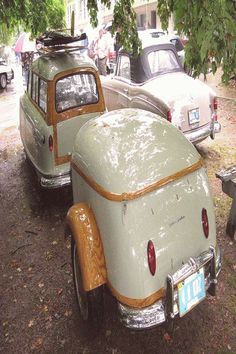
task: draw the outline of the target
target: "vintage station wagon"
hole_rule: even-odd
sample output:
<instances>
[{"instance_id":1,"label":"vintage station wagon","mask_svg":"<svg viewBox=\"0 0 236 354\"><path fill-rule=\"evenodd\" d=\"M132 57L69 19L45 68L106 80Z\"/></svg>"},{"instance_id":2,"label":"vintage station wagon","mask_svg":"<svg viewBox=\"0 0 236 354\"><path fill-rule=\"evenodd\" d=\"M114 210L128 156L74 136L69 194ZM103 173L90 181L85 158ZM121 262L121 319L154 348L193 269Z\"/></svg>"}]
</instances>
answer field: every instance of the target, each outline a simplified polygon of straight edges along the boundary
<instances>
[{"instance_id":1,"label":"vintage station wagon","mask_svg":"<svg viewBox=\"0 0 236 354\"><path fill-rule=\"evenodd\" d=\"M98 321L102 314L103 303L102 296L105 285L117 301L121 321L127 327L141 329L154 326L178 315L183 316L205 298L207 291L214 296L221 265L220 253L217 244L214 210L205 169L201 158L194 146L190 143L180 131L167 121L150 112L137 109L123 109L109 112L86 123L77 134L72 159L72 181L74 204L67 213L68 232L72 237L72 260L75 288L81 317L86 323Z\"/></svg>"},{"instance_id":2,"label":"vintage station wagon","mask_svg":"<svg viewBox=\"0 0 236 354\"><path fill-rule=\"evenodd\" d=\"M61 187L70 183L70 160L75 137L80 127L90 119L99 115L105 111L104 99L97 68L92 60L76 52L65 49L63 50L42 55L33 62L29 73L27 89L20 101L20 133L26 155L32 163L37 173L40 183L42 187L51 188Z\"/></svg>"}]
</instances>

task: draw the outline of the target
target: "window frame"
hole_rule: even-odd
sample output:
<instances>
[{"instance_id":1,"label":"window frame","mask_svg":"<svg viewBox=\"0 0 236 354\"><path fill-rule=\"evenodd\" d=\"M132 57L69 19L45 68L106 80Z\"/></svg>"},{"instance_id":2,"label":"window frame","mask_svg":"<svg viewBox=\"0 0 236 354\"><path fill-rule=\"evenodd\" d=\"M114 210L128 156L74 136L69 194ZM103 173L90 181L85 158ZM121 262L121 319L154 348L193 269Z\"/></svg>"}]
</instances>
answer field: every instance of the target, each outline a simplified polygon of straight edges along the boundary
<instances>
[{"instance_id":1,"label":"window frame","mask_svg":"<svg viewBox=\"0 0 236 354\"><path fill-rule=\"evenodd\" d=\"M60 115L61 114L68 111L76 109L81 109L81 107L89 106L90 105L94 105L98 104L100 100L100 96L99 89L96 76L93 72L89 71L79 71L77 72L71 73L64 76L58 78L55 82L55 87L54 104L54 108L56 113ZM82 104L77 104L61 110L58 110L57 105L57 86L58 82L64 79L75 76L79 76L78 75L82 76L85 75L89 75L93 77L95 86L96 86L96 90L97 100L94 102L90 102Z\"/></svg>"}]
</instances>

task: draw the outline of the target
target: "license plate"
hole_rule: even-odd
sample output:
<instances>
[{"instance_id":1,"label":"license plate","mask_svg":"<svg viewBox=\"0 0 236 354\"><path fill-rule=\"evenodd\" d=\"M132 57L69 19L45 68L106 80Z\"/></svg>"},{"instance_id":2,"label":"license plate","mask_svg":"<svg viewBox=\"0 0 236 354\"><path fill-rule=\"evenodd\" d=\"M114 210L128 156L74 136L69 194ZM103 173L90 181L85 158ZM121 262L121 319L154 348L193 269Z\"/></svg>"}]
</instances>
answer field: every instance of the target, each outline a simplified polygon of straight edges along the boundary
<instances>
[{"instance_id":1,"label":"license plate","mask_svg":"<svg viewBox=\"0 0 236 354\"><path fill-rule=\"evenodd\" d=\"M191 110L188 112L189 124L194 124L199 122L200 120L199 109L197 108L192 110Z\"/></svg>"},{"instance_id":2,"label":"license plate","mask_svg":"<svg viewBox=\"0 0 236 354\"><path fill-rule=\"evenodd\" d=\"M204 274L204 270L202 267L199 271L193 274L178 284L178 294L179 314L181 318L184 315L205 298L206 294L205 289Z\"/></svg>"}]
</instances>

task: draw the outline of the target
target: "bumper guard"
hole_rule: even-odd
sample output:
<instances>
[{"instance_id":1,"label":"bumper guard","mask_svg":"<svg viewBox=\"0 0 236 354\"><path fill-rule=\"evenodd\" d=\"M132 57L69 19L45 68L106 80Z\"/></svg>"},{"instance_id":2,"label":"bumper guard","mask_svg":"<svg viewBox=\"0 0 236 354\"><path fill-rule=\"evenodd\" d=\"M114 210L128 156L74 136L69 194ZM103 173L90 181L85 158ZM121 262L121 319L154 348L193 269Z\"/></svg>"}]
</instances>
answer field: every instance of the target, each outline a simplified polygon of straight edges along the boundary
<instances>
[{"instance_id":1,"label":"bumper guard","mask_svg":"<svg viewBox=\"0 0 236 354\"><path fill-rule=\"evenodd\" d=\"M211 295L215 295L215 291L217 282L217 278L221 269L221 257L219 248L217 254L214 247L212 245L208 250L200 254L198 257L192 258L173 274L167 276L167 281L166 298L158 300L157 302L150 306L141 309L129 307L118 302L118 307L121 321L126 327L134 329L144 329L153 327L166 321L167 317L174 318L179 313L178 304L177 284L199 270L200 268L205 267L205 287Z\"/></svg>"}]
</instances>

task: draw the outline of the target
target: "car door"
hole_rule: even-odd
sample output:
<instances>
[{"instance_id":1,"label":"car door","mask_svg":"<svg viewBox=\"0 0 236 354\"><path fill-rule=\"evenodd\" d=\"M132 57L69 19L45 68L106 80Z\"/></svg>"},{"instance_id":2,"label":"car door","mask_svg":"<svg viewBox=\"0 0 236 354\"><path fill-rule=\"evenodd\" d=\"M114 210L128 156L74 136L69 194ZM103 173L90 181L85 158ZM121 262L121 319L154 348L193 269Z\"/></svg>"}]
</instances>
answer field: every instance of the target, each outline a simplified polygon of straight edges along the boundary
<instances>
[{"instance_id":1,"label":"car door","mask_svg":"<svg viewBox=\"0 0 236 354\"><path fill-rule=\"evenodd\" d=\"M126 108L130 106L130 100L129 93L131 83L130 64L130 57L126 54L121 54L118 58L116 73L113 78L102 78L102 84L104 95L105 103L108 110L109 111L122 108Z\"/></svg>"},{"instance_id":2,"label":"car door","mask_svg":"<svg viewBox=\"0 0 236 354\"><path fill-rule=\"evenodd\" d=\"M48 123L47 112L48 114L48 107L47 103L48 99L48 82L32 72L29 73L27 90L20 100L20 132L22 141L27 155L33 164L39 171L44 172L52 169L53 161L51 154L49 154L48 143L49 136L52 135L52 128Z\"/></svg>"}]
</instances>

